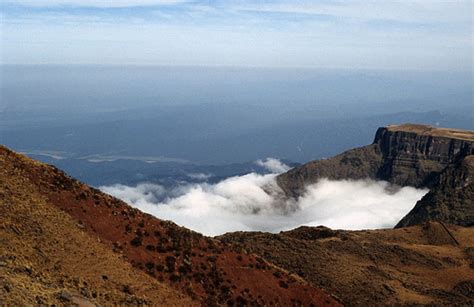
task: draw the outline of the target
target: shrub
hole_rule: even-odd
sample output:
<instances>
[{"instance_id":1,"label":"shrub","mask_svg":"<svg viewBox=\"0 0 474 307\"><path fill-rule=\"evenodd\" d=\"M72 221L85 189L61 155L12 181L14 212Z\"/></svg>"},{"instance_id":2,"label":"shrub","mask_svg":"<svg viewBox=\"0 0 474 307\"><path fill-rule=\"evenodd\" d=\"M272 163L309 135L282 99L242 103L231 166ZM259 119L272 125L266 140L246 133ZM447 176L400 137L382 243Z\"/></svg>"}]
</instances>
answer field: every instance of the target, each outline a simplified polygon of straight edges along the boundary
<instances>
[{"instance_id":1,"label":"shrub","mask_svg":"<svg viewBox=\"0 0 474 307\"><path fill-rule=\"evenodd\" d=\"M136 237L130 241L131 245L135 247L137 247L141 245L142 245L142 241L141 237L138 236Z\"/></svg>"}]
</instances>

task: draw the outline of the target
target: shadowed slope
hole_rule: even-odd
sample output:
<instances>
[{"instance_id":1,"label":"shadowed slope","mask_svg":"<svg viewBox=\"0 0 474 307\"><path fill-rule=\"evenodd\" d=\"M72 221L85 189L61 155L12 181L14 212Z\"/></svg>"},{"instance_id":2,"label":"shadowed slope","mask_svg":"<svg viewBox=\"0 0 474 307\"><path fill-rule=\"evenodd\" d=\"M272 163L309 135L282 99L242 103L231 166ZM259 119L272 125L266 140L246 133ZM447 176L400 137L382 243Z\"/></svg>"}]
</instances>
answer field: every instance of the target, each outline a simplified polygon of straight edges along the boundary
<instances>
[{"instance_id":1,"label":"shadowed slope","mask_svg":"<svg viewBox=\"0 0 474 307\"><path fill-rule=\"evenodd\" d=\"M403 227L415 225L428 220L436 220L449 221L458 225L467 226L474 226L474 155L470 155L453 165L448 167L440 174L436 184L415 206L395 227Z\"/></svg>"}]
</instances>

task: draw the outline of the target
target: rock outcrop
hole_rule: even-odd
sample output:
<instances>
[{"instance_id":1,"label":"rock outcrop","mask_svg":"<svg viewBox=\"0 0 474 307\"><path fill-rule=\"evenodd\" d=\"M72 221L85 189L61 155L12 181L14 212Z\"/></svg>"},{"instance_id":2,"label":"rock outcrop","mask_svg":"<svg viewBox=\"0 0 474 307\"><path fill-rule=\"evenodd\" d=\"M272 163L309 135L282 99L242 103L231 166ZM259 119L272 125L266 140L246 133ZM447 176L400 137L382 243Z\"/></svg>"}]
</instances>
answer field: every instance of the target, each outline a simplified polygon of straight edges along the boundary
<instances>
[{"instance_id":1,"label":"rock outcrop","mask_svg":"<svg viewBox=\"0 0 474 307\"><path fill-rule=\"evenodd\" d=\"M474 154L474 131L438 128L422 125L406 124L379 128L375 137L374 142L370 145L350 150L329 159L313 161L291 170L277 177L278 184L288 196L296 198L304 193L305 187L316 182L321 178L326 178L335 180L350 179L367 179L384 180L397 185L404 186L425 187L434 189L424 199L411 214L418 213L418 217L406 219L401 225L411 225L414 221L418 223L432 219L440 219L446 222L462 225L472 224L472 212L474 205L467 188L472 179L460 178L467 175L462 170L454 171L457 167L467 164L462 162L466 157ZM454 214L440 213L447 211L450 207L435 208L439 205L446 204L453 191L443 188L445 183L451 179L450 186L456 185L457 192L454 196L464 205L456 206L461 211L469 210L464 216L459 213ZM435 194L437 202L432 202Z\"/></svg>"}]
</instances>

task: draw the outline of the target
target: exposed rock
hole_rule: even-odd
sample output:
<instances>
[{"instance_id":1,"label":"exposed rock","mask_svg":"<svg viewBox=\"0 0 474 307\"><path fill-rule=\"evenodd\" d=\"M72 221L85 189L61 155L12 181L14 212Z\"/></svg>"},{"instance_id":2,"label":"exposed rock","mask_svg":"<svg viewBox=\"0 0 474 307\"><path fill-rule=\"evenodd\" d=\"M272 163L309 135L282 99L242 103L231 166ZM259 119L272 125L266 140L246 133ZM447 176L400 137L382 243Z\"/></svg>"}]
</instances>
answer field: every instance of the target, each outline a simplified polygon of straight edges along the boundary
<instances>
[{"instance_id":1,"label":"exposed rock","mask_svg":"<svg viewBox=\"0 0 474 307\"><path fill-rule=\"evenodd\" d=\"M419 224L429 220L439 220L463 226L474 226L474 156L472 155L463 159L457 163L446 168L438 177L434 186L395 227L404 227Z\"/></svg>"},{"instance_id":2,"label":"exposed rock","mask_svg":"<svg viewBox=\"0 0 474 307\"><path fill-rule=\"evenodd\" d=\"M449 165L455 163L467 155L474 154L474 132L461 130L437 128L421 125L402 125L400 126L391 126L384 128L379 128L376 134L374 142L379 147L383 157L381 167L378 171L376 177L402 186L430 187L436 184L436 177Z\"/></svg>"}]
</instances>

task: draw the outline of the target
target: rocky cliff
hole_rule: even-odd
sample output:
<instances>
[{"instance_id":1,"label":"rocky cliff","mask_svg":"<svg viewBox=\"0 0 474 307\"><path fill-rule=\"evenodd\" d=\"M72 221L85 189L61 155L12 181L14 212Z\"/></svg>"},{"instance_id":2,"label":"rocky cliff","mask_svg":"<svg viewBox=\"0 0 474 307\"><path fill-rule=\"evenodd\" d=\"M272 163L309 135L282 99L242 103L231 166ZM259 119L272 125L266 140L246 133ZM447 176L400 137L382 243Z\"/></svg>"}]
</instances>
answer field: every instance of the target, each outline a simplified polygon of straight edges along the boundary
<instances>
[{"instance_id":1,"label":"rocky cliff","mask_svg":"<svg viewBox=\"0 0 474 307\"><path fill-rule=\"evenodd\" d=\"M430 187L436 184L437 176L449 165L455 163L466 156L474 153L474 132L460 130L436 128L420 125L402 125L400 126L391 126L383 128L379 128L375 137L374 143L380 150L382 157L382 163L376 174L376 178L394 183L403 186L426 187Z\"/></svg>"},{"instance_id":2,"label":"rocky cliff","mask_svg":"<svg viewBox=\"0 0 474 307\"><path fill-rule=\"evenodd\" d=\"M437 204L441 204L441 192L447 200L451 197L448 190L443 188L446 178L450 176L464 176L465 173L452 171L467 156L474 154L474 131L438 128L422 125L405 124L380 128L377 130L374 141L371 145L353 149L329 159L310 162L280 175L277 179L278 183L287 195L291 197L297 197L303 193L306 186L316 182L321 178L327 178L336 180L349 179L369 179L384 180L400 186L407 186L437 188ZM420 222L429 219L440 218L446 222L464 225L472 222L470 213L463 218L458 215L454 216L446 214L442 215L437 213L443 210L429 210L431 213L410 220ZM461 189L456 197L460 199L465 198L463 207L473 211L474 204L465 189ZM452 183L459 184L463 179L459 178ZM422 204L426 205L426 199ZM419 208L416 212L422 212Z\"/></svg>"},{"instance_id":3,"label":"rocky cliff","mask_svg":"<svg viewBox=\"0 0 474 307\"><path fill-rule=\"evenodd\" d=\"M474 226L474 156L470 155L454 164L449 166L437 176L436 183L431 189L415 206L396 226L397 228L420 224L428 220L438 220L450 222L450 223L465 226Z\"/></svg>"}]
</instances>

